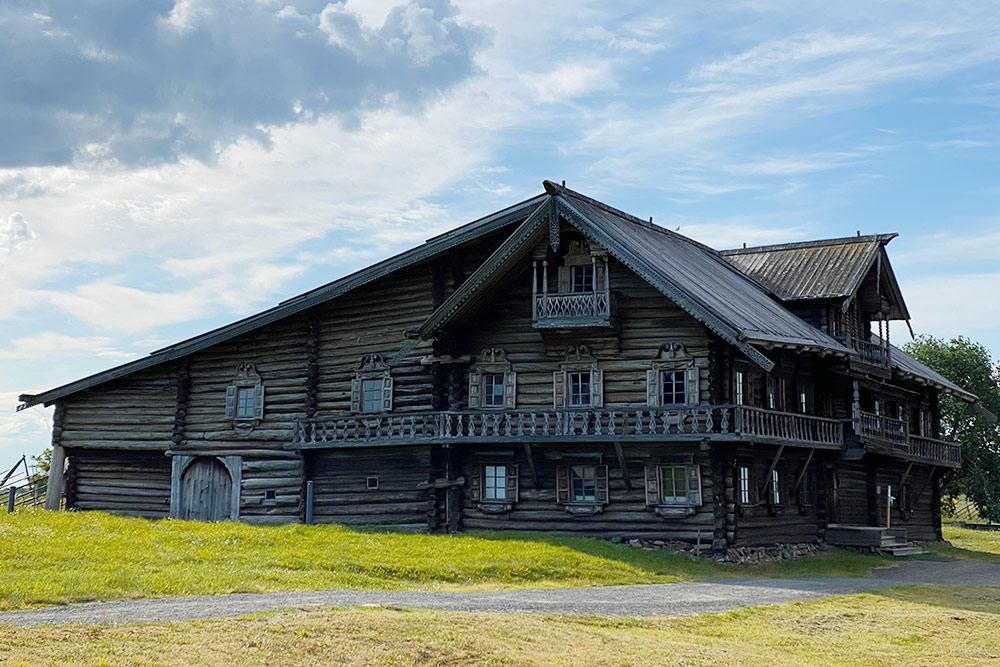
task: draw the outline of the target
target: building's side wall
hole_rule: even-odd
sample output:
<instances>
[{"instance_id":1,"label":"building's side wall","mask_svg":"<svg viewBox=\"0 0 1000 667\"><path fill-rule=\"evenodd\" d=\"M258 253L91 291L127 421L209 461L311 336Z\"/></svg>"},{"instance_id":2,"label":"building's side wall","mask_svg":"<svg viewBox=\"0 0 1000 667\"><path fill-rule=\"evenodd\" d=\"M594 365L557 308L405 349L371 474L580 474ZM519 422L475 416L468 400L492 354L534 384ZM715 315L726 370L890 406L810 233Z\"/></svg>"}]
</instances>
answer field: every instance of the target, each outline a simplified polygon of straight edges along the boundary
<instances>
[{"instance_id":1,"label":"building's side wall","mask_svg":"<svg viewBox=\"0 0 1000 667\"><path fill-rule=\"evenodd\" d=\"M68 453L68 467L66 477L67 508L78 510L97 510L150 518L163 518L168 516L170 507L170 460L161 452L149 451L70 449Z\"/></svg>"}]
</instances>

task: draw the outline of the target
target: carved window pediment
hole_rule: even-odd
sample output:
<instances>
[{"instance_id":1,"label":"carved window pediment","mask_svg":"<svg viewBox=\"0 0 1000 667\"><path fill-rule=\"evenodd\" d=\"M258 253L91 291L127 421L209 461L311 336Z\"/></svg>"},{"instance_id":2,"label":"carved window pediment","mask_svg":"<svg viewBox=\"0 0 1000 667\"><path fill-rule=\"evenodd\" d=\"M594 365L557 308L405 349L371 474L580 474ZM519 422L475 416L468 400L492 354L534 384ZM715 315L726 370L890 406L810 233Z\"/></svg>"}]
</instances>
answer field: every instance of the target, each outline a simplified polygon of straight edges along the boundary
<instances>
[{"instance_id":1,"label":"carved window pediment","mask_svg":"<svg viewBox=\"0 0 1000 667\"><path fill-rule=\"evenodd\" d=\"M232 423L233 429L242 435L246 435L252 432L263 418L264 404L264 387L261 377L252 363L243 363L238 366L232 382L227 388L226 395L226 418Z\"/></svg>"}]
</instances>

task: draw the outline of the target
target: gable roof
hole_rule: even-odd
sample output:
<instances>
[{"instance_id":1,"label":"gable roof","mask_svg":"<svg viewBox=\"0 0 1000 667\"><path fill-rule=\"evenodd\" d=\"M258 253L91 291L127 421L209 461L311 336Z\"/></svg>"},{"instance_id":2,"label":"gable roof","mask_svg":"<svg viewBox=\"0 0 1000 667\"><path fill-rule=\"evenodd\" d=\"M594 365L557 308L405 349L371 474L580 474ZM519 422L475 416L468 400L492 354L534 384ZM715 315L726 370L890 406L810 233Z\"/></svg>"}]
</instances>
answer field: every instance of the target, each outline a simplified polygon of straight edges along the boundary
<instances>
[{"instance_id":1,"label":"gable roof","mask_svg":"<svg viewBox=\"0 0 1000 667\"><path fill-rule=\"evenodd\" d=\"M152 352L147 356L86 377L36 395L27 394L21 395L18 411L42 403L47 404L69 395L156 365L181 358L323 303L380 278L429 258L438 253L460 245L523 219L548 198L544 195L539 195L429 239L423 244L337 280L282 302L272 308L230 324Z\"/></svg>"},{"instance_id":2,"label":"gable roof","mask_svg":"<svg viewBox=\"0 0 1000 667\"><path fill-rule=\"evenodd\" d=\"M898 234L890 233L734 249L720 251L720 255L743 272L752 277L784 301L817 299L848 298L855 294L877 261L883 283L891 297L893 319L910 319L907 310L884 248Z\"/></svg>"},{"instance_id":3,"label":"gable roof","mask_svg":"<svg viewBox=\"0 0 1000 667\"><path fill-rule=\"evenodd\" d=\"M753 344L782 344L845 355L850 351L834 339L797 317L772 298L763 287L728 263L714 250L681 235L635 217L546 180L544 184L550 198L525 224L541 225L543 219L554 220L561 216L679 306L770 372L773 365ZM526 255L531 249L525 247L537 226L518 236L514 247L501 247L421 325L416 334L426 339L472 303L474 294L502 275L500 269L513 257Z\"/></svg>"}]
</instances>

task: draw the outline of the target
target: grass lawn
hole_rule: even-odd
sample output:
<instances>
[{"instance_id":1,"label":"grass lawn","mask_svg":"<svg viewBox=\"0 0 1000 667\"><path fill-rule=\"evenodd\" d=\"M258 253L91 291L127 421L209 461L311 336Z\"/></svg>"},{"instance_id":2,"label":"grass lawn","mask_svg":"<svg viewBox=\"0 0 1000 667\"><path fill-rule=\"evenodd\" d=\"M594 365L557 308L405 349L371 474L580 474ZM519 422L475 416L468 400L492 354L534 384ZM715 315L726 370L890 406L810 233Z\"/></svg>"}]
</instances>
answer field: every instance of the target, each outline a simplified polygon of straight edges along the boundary
<instances>
[{"instance_id":1,"label":"grass lawn","mask_svg":"<svg viewBox=\"0 0 1000 667\"><path fill-rule=\"evenodd\" d=\"M4 664L201 665L448 665L754 665L995 665L1000 659L1000 588L923 586L741 610L724 614L674 619L613 619L589 617L479 614L364 608L289 611L230 620L115 626L78 626L30 629L0 627L0 654L6 657Z\"/></svg>"},{"instance_id":2,"label":"grass lawn","mask_svg":"<svg viewBox=\"0 0 1000 667\"><path fill-rule=\"evenodd\" d=\"M410 534L352 530L336 526L253 526L236 523L207 524L166 520L153 521L87 512L23 511L12 515L0 514L0 610L82 601L227 593L344 589L413 590L465 590L522 587L665 583L726 577L863 576L891 559L836 550L804 560L754 566L725 565L661 551L646 551L592 539L504 533L478 533L459 536Z\"/></svg>"},{"instance_id":3,"label":"grass lawn","mask_svg":"<svg viewBox=\"0 0 1000 667\"><path fill-rule=\"evenodd\" d=\"M945 523L943 527L943 537L952 543L952 547L941 545L933 545L931 549L940 555L964 559L1000 563L1000 531L988 531L963 528Z\"/></svg>"}]
</instances>

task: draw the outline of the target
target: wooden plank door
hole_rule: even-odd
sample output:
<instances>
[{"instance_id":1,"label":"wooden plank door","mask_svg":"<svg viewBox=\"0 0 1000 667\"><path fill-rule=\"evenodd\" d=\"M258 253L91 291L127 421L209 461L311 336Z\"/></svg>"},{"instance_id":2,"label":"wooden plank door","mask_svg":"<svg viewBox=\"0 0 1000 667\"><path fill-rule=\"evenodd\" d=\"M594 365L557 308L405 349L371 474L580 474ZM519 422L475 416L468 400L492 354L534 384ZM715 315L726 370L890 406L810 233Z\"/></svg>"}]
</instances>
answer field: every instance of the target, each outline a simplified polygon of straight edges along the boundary
<instances>
[{"instance_id":1,"label":"wooden plank door","mask_svg":"<svg viewBox=\"0 0 1000 667\"><path fill-rule=\"evenodd\" d=\"M232 499L232 479L225 465L216 457L199 457L190 463L184 472L181 481L181 496L180 519L214 522L230 519Z\"/></svg>"}]
</instances>

